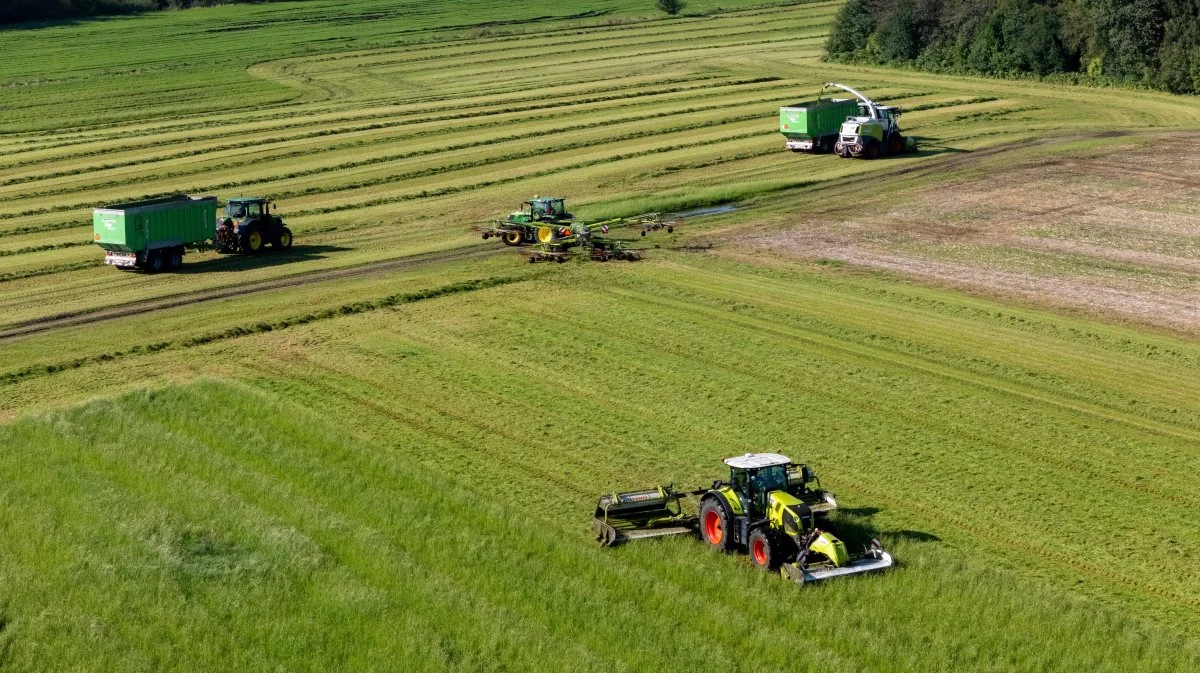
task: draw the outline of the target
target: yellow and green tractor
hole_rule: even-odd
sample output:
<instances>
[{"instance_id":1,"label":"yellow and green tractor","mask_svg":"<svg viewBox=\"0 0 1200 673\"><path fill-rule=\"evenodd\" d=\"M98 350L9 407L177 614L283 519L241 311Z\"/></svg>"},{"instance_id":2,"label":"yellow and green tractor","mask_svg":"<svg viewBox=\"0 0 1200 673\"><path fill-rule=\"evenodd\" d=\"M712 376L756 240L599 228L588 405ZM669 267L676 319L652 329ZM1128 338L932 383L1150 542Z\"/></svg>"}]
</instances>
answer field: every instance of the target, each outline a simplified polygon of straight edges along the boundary
<instances>
[{"instance_id":1,"label":"yellow and green tractor","mask_svg":"<svg viewBox=\"0 0 1200 673\"><path fill-rule=\"evenodd\" d=\"M851 553L844 542L833 533L828 514L838 509L834 496L821 488L819 479L806 465L793 463L788 457L773 453L755 453L724 459L731 472L728 481L716 480L710 488L679 492L669 485L642 490L601 496L594 513L593 528L600 543L610 547L630 541L681 535L697 536L710 548L724 552L746 551L753 566L803 584L841 576L882 571L894 565L892 556L874 539L859 553Z\"/></svg>"}]
</instances>

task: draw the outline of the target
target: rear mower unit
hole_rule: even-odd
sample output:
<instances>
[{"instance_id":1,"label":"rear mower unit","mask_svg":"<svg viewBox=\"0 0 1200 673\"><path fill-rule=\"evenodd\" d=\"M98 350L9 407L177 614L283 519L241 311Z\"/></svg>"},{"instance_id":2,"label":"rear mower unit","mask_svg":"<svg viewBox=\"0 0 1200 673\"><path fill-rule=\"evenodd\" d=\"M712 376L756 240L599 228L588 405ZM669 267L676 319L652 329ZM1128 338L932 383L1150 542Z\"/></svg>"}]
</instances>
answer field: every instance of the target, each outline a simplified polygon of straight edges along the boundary
<instances>
[{"instance_id":1,"label":"rear mower unit","mask_svg":"<svg viewBox=\"0 0 1200 673\"><path fill-rule=\"evenodd\" d=\"M723 461L731 468L729 482L715 481L711 488L677 492L671 485L600 497L592 524L598 540L607 547L634 540L690 534L703 540L710 548L726 552L746 550L753 565L765 571L779 572L783 577L802 584L843 576L881 571L893 566L893 559L875 539L861 553L851 554L841 540L832 533L827 515L838 507L834 496L821 488L819 480L806 466L774 453L740 455Z\"/></svg>"}]
</instances>

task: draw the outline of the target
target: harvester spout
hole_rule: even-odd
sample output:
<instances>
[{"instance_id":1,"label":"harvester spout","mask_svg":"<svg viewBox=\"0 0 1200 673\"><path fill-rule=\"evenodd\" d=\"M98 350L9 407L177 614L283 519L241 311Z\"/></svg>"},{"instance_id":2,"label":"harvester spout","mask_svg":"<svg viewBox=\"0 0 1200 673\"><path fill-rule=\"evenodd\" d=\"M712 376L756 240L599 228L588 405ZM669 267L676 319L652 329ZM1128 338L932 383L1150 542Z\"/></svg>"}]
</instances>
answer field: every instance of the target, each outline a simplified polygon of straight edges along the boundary
<instances>
[{"instance_id":1,"label":"harvester spout","mask_svg":"<svg viewBox=\"0 0 1200 673\"><path fill-rule=\"evenodd\" d=\"M859 92L852 88L843 84L834 82L828 82L823 85L822 93L826 89L831 88L835 88L843 90L857 97L866 107L869 111L871 119L880 119L881 116L874 102Z\"/></svg>"}]
</instances>

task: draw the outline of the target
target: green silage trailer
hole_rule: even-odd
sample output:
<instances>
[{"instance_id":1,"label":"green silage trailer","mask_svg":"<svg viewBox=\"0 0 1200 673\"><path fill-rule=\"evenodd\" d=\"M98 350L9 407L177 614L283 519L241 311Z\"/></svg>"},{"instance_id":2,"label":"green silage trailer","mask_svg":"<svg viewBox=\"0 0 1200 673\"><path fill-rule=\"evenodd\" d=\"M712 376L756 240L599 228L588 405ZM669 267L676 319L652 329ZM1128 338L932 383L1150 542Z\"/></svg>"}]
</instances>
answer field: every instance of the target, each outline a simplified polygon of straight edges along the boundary
<instances>
[{"instance_id":1,"label":"green silage trailer","mask_svg":"<svg viewBox=\"0 0 1200 673\"><path fill-rule=\"evenodd\" d=\"M150 272L176 269L181 265L185 246L197 246L215 238L217 199L211 196L199 197L176 195L163 198L111 205L95 209L93 214L94 242L105 251L105 264L127 269L140 268Z\"/></svg>"},{"instance_id":2,"label":"green silage trailer","mask_svg":"<svg viewBox=\"0 0 1200 673\"><path fill-rule=\"evenodd\" d=\"M819 99L780 108L779 113L780 132L786 137L785 148L795 152L826 152L831 151L838 138L840 126L847 118L856 115L858 111L858 102L853 99Z\"/></svg>"}]
</instances>

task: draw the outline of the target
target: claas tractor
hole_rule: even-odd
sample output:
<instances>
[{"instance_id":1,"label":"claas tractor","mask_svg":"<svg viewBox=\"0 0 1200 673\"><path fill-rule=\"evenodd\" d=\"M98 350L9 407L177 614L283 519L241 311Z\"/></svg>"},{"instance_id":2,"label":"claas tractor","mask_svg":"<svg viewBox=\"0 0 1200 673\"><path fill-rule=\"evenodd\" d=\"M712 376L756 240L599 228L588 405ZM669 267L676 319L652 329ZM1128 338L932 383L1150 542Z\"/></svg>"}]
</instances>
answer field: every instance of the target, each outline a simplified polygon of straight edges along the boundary
<instances>
[{"instance_id":1,"label":"claas tractor","mask_svg":"<svg viewBox=\"0 0 1200 673\"><path fill-rule=\"evenodd\" d=\"M823 88L837 88L848 92L859 98L858 115L849 117L841 125L834 148L835 153L844 158L855 157L874 159L884 154L899 154L905 152L915 152L917 148L915 138L903 136L898 121L901 113L898 107L880 105L844 84L830 82L825 84Z\"/></svg>"},{"instance_id":2,"label":"claas tractor","mask_svg":"<svg viewBox=\"0 0 1200 673\"><path fill-rule=\"evenodd\" d=\"M881 571L893 566L893 559L875 539L860 553L851 553L844 542L833 533L828 514L838 509L835 497L820 486L820 481L808 467L777 453L756 453L724 459L731 472L728 481L717 480L708 488L679 492L671 485L601 496L596 507L593 524L598 540L607 547L631 541L682 535L698 536L708 547L724 552L747 551L751 564L764 571L779 572L784 577L801 584L842 576Z\"/></svg>"},{"instance_id":3,"label":"claas tractor","mask_svg":"<svg viewBox=\"0 0 1200 673\"><path fill-rule=\"evenodd\" d=\"M252 198L232 198L227 201L223 218L218 216L215 240L218 252L234 252L251 255L261 253L268 243L278 249L291 248L293 241L293 234L281 218L271 213L272 204L268 199L254 197Z\"/></svg>"}]
</instances>

